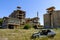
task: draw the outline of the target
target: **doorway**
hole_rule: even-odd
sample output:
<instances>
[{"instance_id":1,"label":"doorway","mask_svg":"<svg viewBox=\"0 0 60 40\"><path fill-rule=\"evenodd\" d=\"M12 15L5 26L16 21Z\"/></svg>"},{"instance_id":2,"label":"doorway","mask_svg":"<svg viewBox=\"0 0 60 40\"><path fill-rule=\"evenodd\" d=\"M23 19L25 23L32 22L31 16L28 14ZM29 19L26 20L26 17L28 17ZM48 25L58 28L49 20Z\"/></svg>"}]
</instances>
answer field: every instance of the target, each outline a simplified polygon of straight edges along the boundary
<instances>
[{"instance_id":1,"label":"doorway","mask_svg":"<svg viewBox=\"0 0 60 40\"><path fill-rule=\"evenodd\" d=\"M14 29L14 25L9 25L8 28L10 29Z\"/></svg>"}]
</instances>

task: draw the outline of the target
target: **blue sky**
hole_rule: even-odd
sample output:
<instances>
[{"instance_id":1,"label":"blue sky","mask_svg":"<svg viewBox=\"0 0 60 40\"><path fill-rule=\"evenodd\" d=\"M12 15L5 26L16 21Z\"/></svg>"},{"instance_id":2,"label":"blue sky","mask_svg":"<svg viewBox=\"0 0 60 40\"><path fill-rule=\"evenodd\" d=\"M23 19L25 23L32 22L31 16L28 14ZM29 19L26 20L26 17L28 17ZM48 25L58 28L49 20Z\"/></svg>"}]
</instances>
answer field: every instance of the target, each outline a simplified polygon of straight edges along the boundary
<instances>
[{"instance_id":1,"label":"blue sky","mask_svg":"<svg viewBox=\"0 0 60 40\"><path fill-rule=\"evenodd\" d=\"M46 8L53 6L55 6L57 11L58 10L60 9L60 0L0 0L0 18L4 18L2 17L7 16L10 14L15 10L16 10L17 5L18 6L21 6L21 9L25 11L26 11L26 17L28 18L32 18L37 16L37 12L38 10L40 21L40 22L43 26L43 21L44 23L43 18L43 14L47 13L46 12Z\"/></svg>"}]
</instances>

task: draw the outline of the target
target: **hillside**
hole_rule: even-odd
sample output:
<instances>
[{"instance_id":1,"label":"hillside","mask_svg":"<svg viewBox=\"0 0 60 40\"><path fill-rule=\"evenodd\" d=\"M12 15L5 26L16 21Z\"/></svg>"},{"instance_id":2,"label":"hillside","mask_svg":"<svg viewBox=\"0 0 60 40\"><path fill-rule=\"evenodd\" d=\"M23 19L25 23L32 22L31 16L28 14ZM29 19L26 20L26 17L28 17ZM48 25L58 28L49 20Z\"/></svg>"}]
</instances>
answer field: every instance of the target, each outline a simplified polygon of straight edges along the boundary
<instances>
[{"instance_id":1,"label":"hillside","mask_svg":"<svg viewBox=\"0 0 60 40\"><path fill-rule=\"evenodd\" d=\"M39 30L36 29L36 30L35 29L24 30L24 29L0 29L0 40L32 40L32 39L30 39L31 36L34 32L38 32ZM60 39L60 32L59 29L58 30L55 30L57 34L56 34L55 38L53 40L59 40ZM50 38L46 37L45 38L38 38L36 40L51 40ZM35 40L35 39L34 40Z\"/></svg>"}]
</instances>

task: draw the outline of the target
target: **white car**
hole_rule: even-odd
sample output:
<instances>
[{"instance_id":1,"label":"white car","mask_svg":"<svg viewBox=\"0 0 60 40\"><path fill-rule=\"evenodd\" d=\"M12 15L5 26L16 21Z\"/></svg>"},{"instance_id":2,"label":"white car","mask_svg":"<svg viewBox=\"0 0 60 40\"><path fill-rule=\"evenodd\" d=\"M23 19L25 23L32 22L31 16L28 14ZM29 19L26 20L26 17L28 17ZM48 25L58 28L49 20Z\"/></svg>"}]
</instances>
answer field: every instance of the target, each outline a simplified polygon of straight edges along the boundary
<instances>
[{"instance_id":1,"label":"white car","mask_svg":"<svg viewBox=\"0 0 60 40\"><path fill-rule=\"evenodd\" d=\"M32 38L41 37L50 37L55 38L53 37L57 34L52 30L50 30L46 29L48 30L43 30L40 32L34 33L32 36Z\"/></svg>"}]
</instances>

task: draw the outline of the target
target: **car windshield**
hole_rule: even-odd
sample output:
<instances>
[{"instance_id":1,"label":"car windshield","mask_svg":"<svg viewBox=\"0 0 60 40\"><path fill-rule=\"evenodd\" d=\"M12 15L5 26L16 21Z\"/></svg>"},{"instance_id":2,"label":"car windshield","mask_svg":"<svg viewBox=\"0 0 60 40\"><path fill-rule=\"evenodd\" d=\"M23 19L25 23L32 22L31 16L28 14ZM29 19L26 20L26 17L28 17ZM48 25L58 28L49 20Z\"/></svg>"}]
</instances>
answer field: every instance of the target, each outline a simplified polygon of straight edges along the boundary
<instances>
[{"instance_id":1,"label":"car windshield","mask_svg":"<svg viewBox=\"0 0 60 40\"><path fill-rule=\"evenodd\" d=\"M51 32L51 30L47 30L47 32Z\"/></svg>"},{"instance_id":2,"label":"car windshield","mask_svg":"<svg viewBox=\"0 0 60 40\"><path fill-rule=\"evenodd\" d=\"M41 35L46 35L50 32L52 31L50 30L42 30Z\"/></svg>"}]
</instances>

